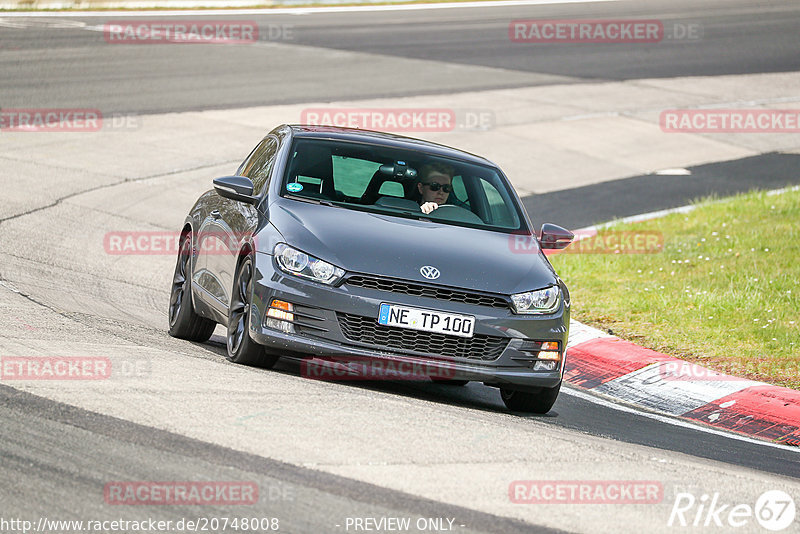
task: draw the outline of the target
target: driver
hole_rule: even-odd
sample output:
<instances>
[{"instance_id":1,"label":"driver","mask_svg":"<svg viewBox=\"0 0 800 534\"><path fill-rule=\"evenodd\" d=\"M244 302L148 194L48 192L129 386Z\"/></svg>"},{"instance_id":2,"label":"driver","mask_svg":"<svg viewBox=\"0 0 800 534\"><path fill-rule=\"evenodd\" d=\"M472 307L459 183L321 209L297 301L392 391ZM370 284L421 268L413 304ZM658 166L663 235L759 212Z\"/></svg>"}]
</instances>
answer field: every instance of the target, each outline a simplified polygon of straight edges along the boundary
<instances>
[{"instance_id":1,"label":"driver","mask_svg":"<svg viewBox=\"0 0 800 534\"><path fill-rule=\"evenodd\" d=\"M438 162L433 162L422 165L420 172L420 180L417 185L421 197L420 204L420 208L423 213L429 214L447 201L452 190L452 179L455 173L454 168L449 165Z\"/></svg>"}]
</instances>

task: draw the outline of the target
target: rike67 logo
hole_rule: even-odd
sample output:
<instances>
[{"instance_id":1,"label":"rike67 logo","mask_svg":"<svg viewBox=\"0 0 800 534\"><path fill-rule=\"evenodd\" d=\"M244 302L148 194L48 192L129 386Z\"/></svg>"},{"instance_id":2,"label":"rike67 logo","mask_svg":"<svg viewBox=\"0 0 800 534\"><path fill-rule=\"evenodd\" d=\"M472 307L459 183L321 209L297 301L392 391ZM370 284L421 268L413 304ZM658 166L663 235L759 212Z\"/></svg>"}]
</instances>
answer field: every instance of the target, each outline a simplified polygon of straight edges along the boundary
<instances>
[{"instance_id":1,"label":"rike67 logo","mask_svg":"<svg viewBox=\"0 0 800 534\"><path fill-rule=\"evenodd\" d=\"M724 501L717 491L713 495L703 494L698 498L694 494L686 492L677 493L667 524L670 527L721 527L732 529L745 527L746 531L754 531L754 520L765 529L776 532L786 529L794 523L796 514L795 502L790 495L780 490L769 490L760 495L753 505L742 503L737 504Z\"/></svg>"}]
</instances>

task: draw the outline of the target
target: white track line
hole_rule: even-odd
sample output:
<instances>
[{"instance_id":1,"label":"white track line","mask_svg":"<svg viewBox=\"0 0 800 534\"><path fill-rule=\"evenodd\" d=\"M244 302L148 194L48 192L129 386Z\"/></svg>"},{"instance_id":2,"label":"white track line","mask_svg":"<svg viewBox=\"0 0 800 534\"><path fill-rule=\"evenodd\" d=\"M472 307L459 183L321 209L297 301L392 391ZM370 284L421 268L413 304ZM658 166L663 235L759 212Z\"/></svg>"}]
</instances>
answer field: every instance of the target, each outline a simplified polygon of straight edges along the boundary
<instances>
[{"instance_id":1,"label":"white track line","mask_svg":"<svg viewBox=\"0 0 800 534\"><path fill-rule=\"evenodd\" d=\"M549 5L583 3L614 2L619 0L496 0L483 2L479 1L465 2L418 4L340 6L245 9L197 9L175 10L103 11L66 11L62 12L46 11L14 12L0 12L0 17L104 17L111 18L154 16L158 17L215 16L229 15L233 16L250 15L304 15L318 13L340 13L386 11L403 11L435 9L512 7L536 5ZM121 2L112 2L116 9L132 8L137 9L141 4ZM186 3L195 6L202 4L201 0ZM0 2L0 8L10 9L10 5Z\"/></svg>"}]
</instances>

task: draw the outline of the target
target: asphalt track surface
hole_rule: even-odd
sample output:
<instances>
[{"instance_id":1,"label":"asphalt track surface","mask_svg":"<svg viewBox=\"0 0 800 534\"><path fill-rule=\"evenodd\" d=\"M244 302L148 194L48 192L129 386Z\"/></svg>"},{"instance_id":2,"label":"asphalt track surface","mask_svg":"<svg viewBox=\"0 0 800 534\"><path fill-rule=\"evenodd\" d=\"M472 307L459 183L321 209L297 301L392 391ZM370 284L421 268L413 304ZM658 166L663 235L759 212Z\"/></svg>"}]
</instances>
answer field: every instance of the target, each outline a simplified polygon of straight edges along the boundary
<instances>
[{"instance_id":1,"label":"asphalt track surface","mask_svg":"<svg viewBox=\"0 0 800 534\"><path fill-rule=\"evenodd\" d=\"M800 175L797 171L800 161L800 155L790 154L768 153L743 159L706 164L687 168L690 174L670 176L651 174L620 179L587 186L528 196L522 199L527 211L538 227L545 222L557 222L569 228L583 228L625 217L685 206L697 200L712 197L722 197L755 190L776 190L800 183Z\"/></svg>"},{"instance_id":2,"label":"asphalt track surface","mask_svg":"<svg viewBox=\"0 0 800 534\"><path fill-rule=\"evenodd\" d=\"M0 25L0 107L99 107L105 112L144 113L246 107L255 105L408 95L597 80L792 71L800 68L799 4L784 1L754 8L745 2L613 2L593 4L484 9L393 12L346 15L254 15L261 25L292 25L293 41L265 42L262 47L164 47L157 55L145 47L102 47L102 33L67 27L52 32L51 19L29 20L23 30ZM66 514L103 515L102 484L109 479L128 480L254 479L264 488L290 487L293 498L276 498L267 508L285 518L287 532L332 531L331 517L410 515L424 517L455 516L475 532L530 532L540 527L269 459L44 399L1 384L0 474L4 511L29 516ZM682 178L644 176L525 198L527 208L543 220L553 217L572 228L682 204L698 196L797 184L797 156L776 154L691 168L695 180L676 185ZM667 425L644 416L599 405L565 391L547 417L515 417L515 423L533 422L600 437L794 478L800 478L800 456L795 451L768 447L683 426ZM697 43L676 42L660 48L614 45L585 48L577 55L569 44L535 49L508 42L508 21L520 18L616 18L656 18L703 27L703 49L698 53ZM383 383L340 386L422 402L431 402L494 416L504 411L494 391L473 383L462 389L417 384ZM315 48L342 50L341 62L328 64L315 58ZM213 361L224 364L219 336L203 347ZM153 517L176 518L195 511L165 508L148 511ZM297 376L296 362L283 362L274 373ZM438 60L438 68L427 65L415 71L412 59ZM347 54L348 50L375 54L369 62ZM484 67L483 77L451 66ZM633 203L620 201L620 191L635 192ZM753 169L767 170L768 181L754 178ZM99 19L68 19L97 25ZM32 291L27 298L35 304L40 297Z\"/></svg>"},{"instance_id":3,"label":"asphalt track surface","mask_svg":"<svg viewBox=\"0 0 800 534\"><path fill-rule=\"evenodd\" d=\"M155 471L165 480L195 480L199 477L215 480L244 480L257 482L262 494L266 493L271 505L266 509L281 519L280 531L289 532L316 532L335 529L335 522L344 523L344 517L456 517L470 528L458 528L462 532L496 532L523 533L532 531L532 526L523 522L429 500L309 469L304 469L255 455L244 453L43 399L0 385L0 416L4 422L0 431L3 461L0 470L3 482L4 516L14 509L26 517L42 516L54 518L66 511L79 510L84 518L105 518L108 513L103 507L103 487L111 475L123 480L151 480ZM178 506L149 516L174 521L197 516L196 507ZM219 506L202 510L205 517L231 517L231 507ZM122 511L113 517L133 520L142 516L135 511ZM553 533L559 530L536 527L535 532ZM57 442L48 438L59 436Z\"/></svg>"},{"instance_id":4,"label":"asphalt track surface","mask_svg":"<svg viewBox=\"0 0 800 534\"><path fill-rule=\"evenodd\" d=\"M86 30L116 19L112 15L43 19L7 18L0 26L0 108L36 106L100 108L105 113L150 113L454 92L493 88L609 80L793 71L800 68L800 35L797 31L800 8L796 2L782 1L756 5L743 0L675 1L657 0L511 7L290 15L247 15L244 20L256 20L264 41L257 46L160 46L156 52L149 46L105 45L102 31ZM578 19L606 18L662 20L668 38L676 27L698 27L700 40L669 38L655 44L530 44L510 42L507 30L512 19ZM314 50L341 50L335 60ZM232 15L214 19L242 20L241 16ZM362 53L375 54L366 60Z\"/></svg>"}]
</instances>

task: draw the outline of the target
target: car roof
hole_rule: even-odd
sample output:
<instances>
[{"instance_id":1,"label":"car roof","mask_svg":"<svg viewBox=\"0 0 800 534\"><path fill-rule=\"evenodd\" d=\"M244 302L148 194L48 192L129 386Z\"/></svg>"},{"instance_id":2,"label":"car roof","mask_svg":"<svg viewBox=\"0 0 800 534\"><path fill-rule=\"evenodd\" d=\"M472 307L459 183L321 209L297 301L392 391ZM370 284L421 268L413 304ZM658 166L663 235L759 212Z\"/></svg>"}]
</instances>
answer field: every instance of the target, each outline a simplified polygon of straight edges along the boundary
<instances>
[{"instance_id":1,"label":"car roof","mask_svg":"<svg viewBox=\"0 0 800 534\"><path fill-rule=\"evenodd\" d=\"M419 150L427 153L483 165L498 166L486 158L444 145L424 140L384 132L332 126L302 125L287 125L292 131L293 136L297 138L307 138L337 140L363 143L414 150Z\"/></svg>"}]
</instances>

